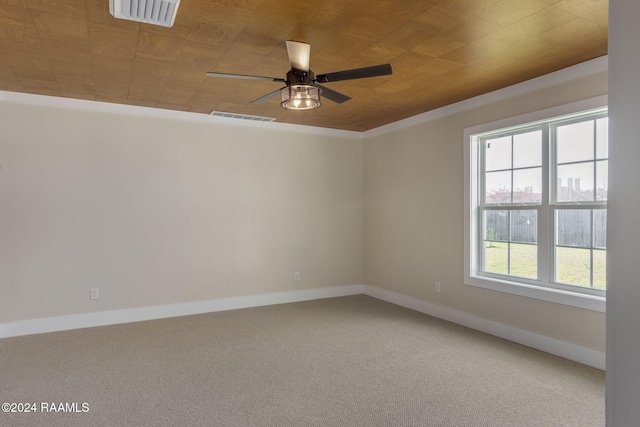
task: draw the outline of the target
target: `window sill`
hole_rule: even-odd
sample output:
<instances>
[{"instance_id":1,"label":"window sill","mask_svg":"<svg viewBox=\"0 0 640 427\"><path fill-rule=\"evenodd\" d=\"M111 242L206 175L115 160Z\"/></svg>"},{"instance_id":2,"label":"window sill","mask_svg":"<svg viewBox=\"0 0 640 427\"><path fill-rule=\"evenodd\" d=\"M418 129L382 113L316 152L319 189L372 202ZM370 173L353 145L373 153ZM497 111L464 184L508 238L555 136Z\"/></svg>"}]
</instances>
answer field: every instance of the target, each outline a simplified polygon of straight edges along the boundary
<instances>
[{"instance_id":1,"label":"window sill","mask_svg":"<svg viewBox=\"0 0 640 427\"><path fill-rule=\"evenodd\" d=\"M601 296L590 295L563 290L515 282L511 282L497 279L477 276L469 276L465 278L465 285L474 286L492 290L536 299L601 312L606 312L606 298Z\"/></svg>"}]
</instances>

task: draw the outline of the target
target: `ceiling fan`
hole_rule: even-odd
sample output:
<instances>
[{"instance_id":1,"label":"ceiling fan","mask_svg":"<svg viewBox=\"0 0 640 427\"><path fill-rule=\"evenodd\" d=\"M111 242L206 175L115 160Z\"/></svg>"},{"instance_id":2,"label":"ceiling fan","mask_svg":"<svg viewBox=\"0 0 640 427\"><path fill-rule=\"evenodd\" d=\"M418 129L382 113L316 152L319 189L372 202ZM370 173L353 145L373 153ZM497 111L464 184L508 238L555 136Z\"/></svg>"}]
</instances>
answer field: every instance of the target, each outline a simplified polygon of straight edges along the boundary
<instances>
[{"instance_id":1,"label":"ceiling fan","mask_svg":"<svg viewBox=\"0 0 640 427\"><path fill-rule=\"evenodd\" d=\"M285 79L281 78L210 72L206 76L255 80L266 80L286 84L282 88L263 96L251 102L253 104L259 104L281 95L281 107L290 110L311 110L321 107L320 93L324 97L339 104L343 103L351 99L350 97L320 84L348 80L387 75L393 74L391 65L387 64L323 74L316 76L309 66L310 50L310 44L296 41L286 41L286 45L291 67Z\"/></svg>"}]
</instances>

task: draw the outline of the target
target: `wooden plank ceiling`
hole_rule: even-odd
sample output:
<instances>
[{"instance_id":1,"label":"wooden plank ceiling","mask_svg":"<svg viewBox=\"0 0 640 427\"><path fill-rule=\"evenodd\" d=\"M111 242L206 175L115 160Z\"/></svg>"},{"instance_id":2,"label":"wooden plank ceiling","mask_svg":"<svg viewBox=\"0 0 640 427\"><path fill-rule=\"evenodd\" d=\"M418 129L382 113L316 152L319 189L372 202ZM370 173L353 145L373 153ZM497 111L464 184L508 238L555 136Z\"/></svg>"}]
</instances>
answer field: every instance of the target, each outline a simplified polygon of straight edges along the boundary
<instances>
[{"instance_id":1,"label":"wooden plank ceiling","mask_svg":"<svg viewBox=\"0 0 640 427\"><path fill-rule=\"evenodd\" d=\"M0 90L84 99L203 113L222 111L271 117L281 122L363 131L463 100L607 54L608 0L326 0L319 2L292 0L181 0L174 27L168 28L116 19L109 12L109 0L0 0ZM392 64L394 75L326 84L354 98L340 106L326 99L317 111L293 112L280 109L278 98L256 106L249 102L280 87L278 83L205 77L206 71L284 77L289 67L284 40L304 41L311 44L311 67L317 74L387 63Z\"/></svg>"}]
</instances>

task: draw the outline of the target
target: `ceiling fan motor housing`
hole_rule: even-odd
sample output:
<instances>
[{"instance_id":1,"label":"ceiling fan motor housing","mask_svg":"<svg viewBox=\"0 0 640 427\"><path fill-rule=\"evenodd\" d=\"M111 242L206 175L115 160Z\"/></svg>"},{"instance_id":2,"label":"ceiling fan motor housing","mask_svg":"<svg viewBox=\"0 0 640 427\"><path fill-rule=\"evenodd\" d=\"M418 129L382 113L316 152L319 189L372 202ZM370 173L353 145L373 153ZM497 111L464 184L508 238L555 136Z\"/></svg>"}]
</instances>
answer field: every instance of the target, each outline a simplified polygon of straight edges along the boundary
<instances>
[{"instance_id":1,"label":"ceiling fan motor housing","mask_svg":"<svg viewBox=\"0 0 640 427\"><path fill-rule=\"evenodd\" d=\"M287 73L286 82L289 85L313 85L315 80L315 75L312 70L304 71L293 68Z\"/></svg>"}]
</instances>

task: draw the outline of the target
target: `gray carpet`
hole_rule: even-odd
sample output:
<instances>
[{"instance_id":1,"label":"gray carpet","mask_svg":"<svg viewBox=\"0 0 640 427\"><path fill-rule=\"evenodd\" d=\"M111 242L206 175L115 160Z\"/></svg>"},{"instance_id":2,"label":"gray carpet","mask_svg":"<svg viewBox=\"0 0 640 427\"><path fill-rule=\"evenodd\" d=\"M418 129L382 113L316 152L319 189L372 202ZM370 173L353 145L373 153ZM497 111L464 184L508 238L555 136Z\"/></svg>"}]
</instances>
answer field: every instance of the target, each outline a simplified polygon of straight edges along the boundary
<instances>
[{"instance_id":1,"label":"gray carpet","mask_svg":"<svg viewBox=\"0 0 640 427\"><path fill-rule=\"evenodd\" d=\"M604 376L603 372L368 297L355 296L338 298L5 339L0 340L0 401L56 405L76 402L78 412L0 413L1 426L493 426L574 426L579 427L604 426ZM82 412L82 403L88 403L88 412Z\"/></svg>"}]
</instances>

